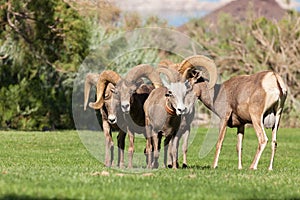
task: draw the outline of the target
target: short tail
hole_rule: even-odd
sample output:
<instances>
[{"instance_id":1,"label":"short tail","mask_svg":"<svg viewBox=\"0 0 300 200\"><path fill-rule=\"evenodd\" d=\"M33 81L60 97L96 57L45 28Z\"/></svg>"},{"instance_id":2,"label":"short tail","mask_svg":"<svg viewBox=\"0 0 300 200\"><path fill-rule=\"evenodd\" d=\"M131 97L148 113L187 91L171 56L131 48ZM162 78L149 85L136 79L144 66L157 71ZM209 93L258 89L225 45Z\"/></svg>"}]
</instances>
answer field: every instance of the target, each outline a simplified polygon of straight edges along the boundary
<instances>
[{"instance_id":1,"label":"short tail","mask_svg":"<svg viewBox=\"0 0 300 200\"><path fill-rule=\"evenodd\" d=\"M281 77L282 76L280 76L276 73L274 73L275 77L276 75L277 83L281 92L281 96L285 99L287 95L288 89L287 91L287 87L286 85Z\"/></svg>"}]
</instances>

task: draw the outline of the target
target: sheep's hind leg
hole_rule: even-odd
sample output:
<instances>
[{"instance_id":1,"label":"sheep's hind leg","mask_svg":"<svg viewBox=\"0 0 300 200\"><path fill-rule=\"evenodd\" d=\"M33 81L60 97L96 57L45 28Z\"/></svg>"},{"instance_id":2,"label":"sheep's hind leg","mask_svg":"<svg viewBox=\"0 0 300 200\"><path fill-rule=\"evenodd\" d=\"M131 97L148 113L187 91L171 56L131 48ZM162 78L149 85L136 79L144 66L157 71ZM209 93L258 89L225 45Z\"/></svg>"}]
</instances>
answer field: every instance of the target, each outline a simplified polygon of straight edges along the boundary
<instances>
[{"instance_id":1,"label":"sheep's hind leg","mask_svg":"<svg viewBox=\"0 0 300 200\"><path fill-rule=\"evenodd\" d=\"M252 120L253 126L255 130L258 140L258 147L253 161L250 167L250 169L252 169L256 170L257 168L258 163L262 154L262 153L267 145L268 139L267 137L261 121L255 118L253 119Z\"/></svg>"},{"instance_id":2,"label":"sheep's hind leg","mask_svg":"<svg viewBox=\"0 0 300 200\"><path fill-rule=\"evenodd\" d=\"M271 155L270 164L268 169L271 170L273 170L273 164L276 150L277 146L277 135L278 127L280 122L281 114L282 109L279 111L278 111L275 117L275 123L273 127L272 128L272 142L271 146L272 150Z\"/></svg>"},{"instance_id":3,"label":"sheep's hind leg","mask_svg":"<svg viewBox=\"0 0 300 200\"><path fill-rule=\"evenodd\" d=\"M238 157L238 169L242 169L242 145L244 134L244 126L240 126L239 128L238 126L237 139L237 146L236 146Z\"/></svg>"}]
</instances>

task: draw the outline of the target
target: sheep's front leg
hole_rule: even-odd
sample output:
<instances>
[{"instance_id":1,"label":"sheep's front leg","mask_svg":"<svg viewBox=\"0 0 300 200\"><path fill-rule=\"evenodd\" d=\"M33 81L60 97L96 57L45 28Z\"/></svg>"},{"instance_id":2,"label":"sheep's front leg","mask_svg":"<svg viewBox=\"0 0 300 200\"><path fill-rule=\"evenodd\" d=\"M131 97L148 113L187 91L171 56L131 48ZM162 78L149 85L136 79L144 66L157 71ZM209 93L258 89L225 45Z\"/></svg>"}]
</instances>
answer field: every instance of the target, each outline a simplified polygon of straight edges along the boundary
<instances>
[{"instance_id":1,"label":"sheep's front leg","mask_svg":"<svg viewBox=\"0 0 300 200\"><path fill-rule=\"evenodd\" d=\"M150 169L152 165L152 142L153 138L151 134L152 130L152 128L148 125L146 125L146 147L145 152L147 159L147 168Z\"/></svg>"},{"instance_id":2,"label":"sheep's front leg","mask_svg":"<svg viewBox=\"0 0 300 200\"><path fill-rule=\"evenodd\" d=\"M103 120L103 130L105 138L105 165L106 167L110 167L113 163L114 155L114 147L111 134L111 128L109 123L105 120Z\"/></svg>"},{"instance_id":3,"label":"sheep's front leg","mask_svg":"<svg viewBox=\"0 0 300 200\"><path fill-rule=\"evenodd\" d=\"M174 169L178 168L178 153L179 139L180 139L178 135L175 135L175 136L172 141L173 145L172 143L172 151L171 149L173 159L172 166Z\"/></svg>"},{"instance_id":4,"label":"sheep's front leg","mask_svg":"<svg viewBox=\"0 0 300 200\"><path fill-rule=\"evenodd\" d=\"M171 152L172 146L172 137L168 136L170 137L166 137L164 141L164 167L166 167L171 168L172 166L172 160L173 160Z\"/></svg>"},{"instance_id":5,"label":"sheep's front leg","mask_svg":"<svg viewBox=\"0 0 300 200\"><path fill-rule=\"evenodd\" d=\"M221 121L220 126L219 132L219 136L216 146L216 150L213 166L213 168L217 168L218 164L219 157L222 146L222 142L223 143L226 132L227 120L229 118L225 118Z\"/></svg>"},{"instance_id":6,"label":"sheep's front leg","mask_svg":"<svg viewBox=\"0 0 300 200\"><path fill-rule=\"evenodd\" d=\"M153 156L154 156L152 168L158 168L159 164L158 161L159 157L158 142L158 134L152 130L153 143L154 151Z\"/></svg>"},{"instance_id":7,"label":"sheep's front leg","mask_svg":"<svg viewBox=\"0 0 300 200\"><path fill-rule=\"evenodd\" d=\"M244 126L240 126L239 128L238 126L237 139L237 144L236 148L238 156L238 169L242 169L242 145L244 134Z\"/></svg>"},{"instance_id":8,"label":"sheep's front leg","mask_svg":"<svg viewBox=\"0 0 300 200\"><path fill-rule=\"evenodd\" d=\"M129 141L128 156L128 168L132 168L133 165L132 164L133 157L134 151L134 132L132 132L127 128L128 135Z\"/></svg>"},{"instance_id":9,"label":"sheep's front leg","mask_svg":"<svg viewBox=\"0 0 300 200\"><path fill-rule=\"evenodd\" d=\"M187 166L187 157L188 145L188 141L190 133L190 127L186 130L185 131L182 136L182 140L183 140L182 144L183 160L182 168L187 168L188 164Z\"/></svg>"},{"instance_id":10,"label":"sheep's front leg","mask_svg":"<svg viewBox=\"0 0 300 200\"><path fill-rule=\"evenodd\" d=\"M170 141L171 137L166 137L164 141L164 168L166 168L170 166L168 165L172 163L173 162L169 160L171 159L170 157L169 150L171 143Z\"/></svg>"},{"instance_id":11,"label":"sheep's front leg","mask_svg":"<svg viewBox=\"0 0 300 200\"><path fill-rule=\"evenodd\" d=\"M125 167L124 166L124 156L125 142L126 132L125 132L121 130L119 130L119 133L117 137L118 143L118 166L121 168Z\"/></svg>"}]
</instances>

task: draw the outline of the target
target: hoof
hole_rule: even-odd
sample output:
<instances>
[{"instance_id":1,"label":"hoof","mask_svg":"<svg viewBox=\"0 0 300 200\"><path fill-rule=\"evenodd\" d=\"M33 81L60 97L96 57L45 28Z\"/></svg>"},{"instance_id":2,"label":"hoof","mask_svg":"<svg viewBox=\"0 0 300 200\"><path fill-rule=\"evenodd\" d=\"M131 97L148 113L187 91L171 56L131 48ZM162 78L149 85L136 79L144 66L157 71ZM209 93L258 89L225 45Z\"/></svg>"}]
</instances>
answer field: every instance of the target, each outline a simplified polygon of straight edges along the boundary
<instances>
[{"instance_id":1,"label":"hoof","mask_svg":"<svg viewBox=\"0 0 300 200\"><path fill-rule=\"evenodd\" d=\"M268 169L270 171L274 170L272 169L274 168L270 166Z\"/></svg>"},{"instance_id":2,"label":"hoof","mask_svg":"<svg viewBox=\"0 0 300 200\"><path fill-rule=\"evenodd\" d=\"M121 163L117 166L121 169L124 169L124 165L125 167L124 163Z\"/></svg>"},{"instance_id":3,"label":"hoof","mask_svg":"<svg viewBox=\"0 0 300 200\"><path fill-rule=\"evenodd\" d=\"M152 166L153 169L157 169L159 167L159 163L158 162L154 162Z\"/></svg>"},{"instance_id":4,"label":"hoof","mask_svg":"<svg viewBox=\"0 0 300 200\"><path fill-rule=\"evenodd\" d=\"M173 167L172 164L168 164L167 166L168 168L172 168Z\"/></svg>"},{"instance_id":5,"label":"hoof","mask_svg":"<svg viewBox=\"0 0 300 200\"><path fill-rule=\"evenodd\" d=\"M183 163L182 166L183 170L184 169L188 168L187 164Z\"/></svg>"}]
</instances>

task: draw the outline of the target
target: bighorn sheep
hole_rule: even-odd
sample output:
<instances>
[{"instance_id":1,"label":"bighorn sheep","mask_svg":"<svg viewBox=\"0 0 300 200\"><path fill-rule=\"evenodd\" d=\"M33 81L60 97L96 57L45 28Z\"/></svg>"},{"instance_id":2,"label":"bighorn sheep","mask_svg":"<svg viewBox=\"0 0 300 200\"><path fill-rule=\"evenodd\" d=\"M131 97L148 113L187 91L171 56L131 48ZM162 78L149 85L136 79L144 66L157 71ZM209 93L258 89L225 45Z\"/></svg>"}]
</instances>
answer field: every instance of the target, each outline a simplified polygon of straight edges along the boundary
<instances>
[{"instance_id":1,"label":"bighorn sheep","mask_svg":"<svg viewBox=\"0 0 300 200\"><path fill-rule=\"evenodd\" d=\"M112 90L113 94L113 100L111 106L111 114L108 118L110 123L117 123L120 128L128 133L129 141L129 147L128 151L129 155L128 166L130 169L132 166L132 161L134 149L134 133L143 133L146 137L145 128L145 116L143 108L143 105L150 92L152 91L153 87L152 85L148 85L142 84L141 78L148 78L153 84L156 88L160 87L162 83L158 73L152 66L143 64L135 67L130 70L124 78L121 78L121 76L115 72L111 71L109 76L105 77L97 82L97 101L94 103L89 103L90 107L97 109L103 105L103 94L105 89L110 82L116 87ZM120 115L116 115L117 112ZM119 107L121 109L118 111ZM114 78L109 77L113 76Z\"/></svg>"},{"instance_id":2,"label":"bighorn sheep","mask_svg":"<svg viewBox=\"0 0 300 200\"><path fill-rule=\"evenodd\" d=\"M105 138L106 139L105 144L105 165L109 168L112 164L113 166L114 154L114 146L112 138L112 128L118 129L119 130L118 139L118 162L117 164L121 169L124 165L124 152L126 132L124 132L122 128L120 128L116 125L109 123L109 114L111 111L111 105L113 100L112 98L112 94L111 90L115 89L114 88L113 84L108 84L106 89L104 93L103 92L104 103L103 105L100 109L102 120L102 125ZM107 70L109 71L104 71L100 74L94 73L90 73L86 75L84 91L84 110L86 110L88 102L89 97L90 89L92 85L97 85L97 81L103 79L103 77L110 76L112 75L111 71Z\"/></svg>"},{"instance_id":3,"label":"bighorn sheep","mask_svg":"<svg viewBox=\"0 0 300 200\"><path fill-rule=\"evenodd\" d=\"M212 87L208 86L204 78L200 79L194 84L193 89L200 101L209 109L219 116L220 119L219 136L216 146L216 151L213 166L215 169L218 165L219 156L226 131L226 126L231 127L237 127L237 137L238 169L242 169L242 140L243 140L245 124L252 123L258 139L258 147L253 161L249 169L256 169L263 150L264 150L268 140L264 127L268 128L272 128L272 150L269 170L273 170L273 161L277 144L276 137L279 124L284 104L287 94L287 89L281 77L276 73L272 71L263 71L252 75L242 75L234 77L220 84L216 84ZM185 63L178 69L182 74L187 68L191 68L202 65L203 58L212 68L216 68L214 63L211 59L198 55L187 58ZM217 74L213 74L212 79L211 83L215 83Z\"/></svg>"},{"instance_id":4,"label":"bighorn sheep","mask_svg":"<svg viewBox=\"0 0 300 200\"><path fill-rule=\"evenodd\" d=\"M172 160L172 165L174 169L178 166L177 161L178 155L177 157L178 142L183 133L178 129L186 127L185 123L181 126L182 119L184 119L187 123L187 118L183 117L186 114L192 115L194 102L192 87L188 81L183 81L186 77L184 74L181 78L178 72L174 70L173 74L178 73L179 79L183 79L181 81L173 82L172 80L170 84L165 83L165 87L163 87L156 89L151 92L144 105L145 114L146 119L146 123L147 143L146 152L149 156L148 161L148 168L158 168L159 149L158 136L161 134L166 137L166 145L172 139L170 152ZM150 158L153 156L150 153L152 148L151 143L150 136L153 140L154 152L154 159ZM152 165L151 163L152 159L153 161Z\"/></svg>"},{"instance_id":5,"label":"bighorn sheep","mask_svg":"<svg viewBox=\"0 0 300 200\"><path fill-rule=\"evenodd\" d=\"M187 157L188 143L188 139L190 134L191 124L194 117L195 111L194 106L195 100L196 102L195 95L191 92L189 92L186 97L185 100L186 105L190 105L189 106L186 113L185 114L181 116L181 121L178 130L175 135L172 135L172 138L167 137L164 141L164 165L169 167L178 168L179 164L178 163L178 152L179 140L182 138L183 141L182 144L183 159L182 168L187 168ZM181 79L185 78L180 76L176 69L165 63L164 64L160 63L157 69L157 71L166 75L170 83L171 82L175 82ZM175 155L177 157L172 157Z\"/></svg>"}]
</instances>

